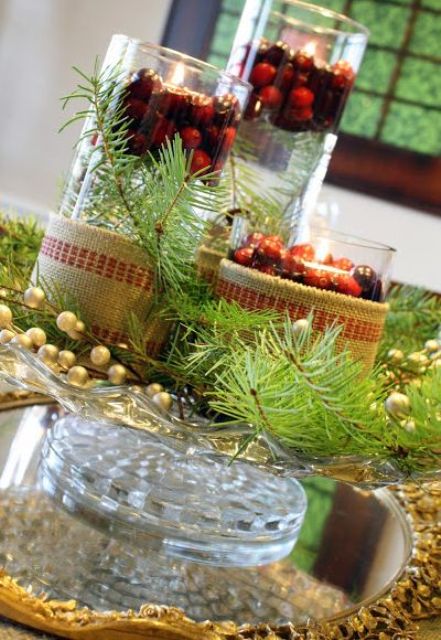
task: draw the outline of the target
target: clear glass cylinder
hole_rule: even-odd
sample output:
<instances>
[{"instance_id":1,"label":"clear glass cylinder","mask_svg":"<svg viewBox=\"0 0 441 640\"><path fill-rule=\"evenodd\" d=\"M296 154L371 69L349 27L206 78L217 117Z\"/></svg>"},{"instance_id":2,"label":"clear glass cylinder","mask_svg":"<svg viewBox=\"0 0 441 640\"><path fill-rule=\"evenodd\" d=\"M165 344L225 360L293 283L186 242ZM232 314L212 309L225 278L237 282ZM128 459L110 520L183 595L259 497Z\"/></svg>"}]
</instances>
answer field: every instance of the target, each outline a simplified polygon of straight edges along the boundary
<instances>
[{"instance_id":1,"label":"clear glass cylinder","mask_svg":"<svg viewBox=\"0 0 441 640\"><path fill-rule=\"evenodd\" d=\"M296 230L291 236L284 235L283 228L279 234L267 233L265 228L252 227L247 219L238 216L234 219L229 256L233 262L266 274L320 289L339 293L376 302L382 302L389 288L394 249L384 244L333 231L304 226L299 234Z\"/></svg>"},{"instance_id":2,"label":"clear glass cylinder","mask_svg":"<svg viewBox=\"0 0 441 640\"><path fill-rule=\"evenodd\" d=\"M258 188L266 193L276 190L283 211L290 220L307 219L313 209L336 142L338 126L363 56L368 36L367 29L347 17L324 8L292 0L284 1L281 10L276 9L281 3L269 0L248 0L243 12L228 65L228 70L249 81L253 87L235 147L239 159L254 169Z\"/></svg>"},{"instance_id":3,"label":"clear glass cylinder","mask_svg":"<svg viewBox=\"0 0 441 640\"><path fill-rule=\"evenodd\" d=\"M112 39L101 70L101 77L108 92L104 98L108 101L106 118L113 115L118 108L126 118L121 126L121 145L125 145L127 154L149 162L151 153L155 157L164 143L179 133L185 150L192 154L191 171L210 172L221 171L236 136L237 128L251 88L247 83L227 72L219 70L211 65L170 49L147 43L122 35L114 35ZM105 148L97 149L102 141L99 135L88 133L97 128L95 114L91 114L84 126L65 191L61 209L63 214L77 218L81 218L94 181L92 174L105 153Z\"/></svg>"}]
</instances>

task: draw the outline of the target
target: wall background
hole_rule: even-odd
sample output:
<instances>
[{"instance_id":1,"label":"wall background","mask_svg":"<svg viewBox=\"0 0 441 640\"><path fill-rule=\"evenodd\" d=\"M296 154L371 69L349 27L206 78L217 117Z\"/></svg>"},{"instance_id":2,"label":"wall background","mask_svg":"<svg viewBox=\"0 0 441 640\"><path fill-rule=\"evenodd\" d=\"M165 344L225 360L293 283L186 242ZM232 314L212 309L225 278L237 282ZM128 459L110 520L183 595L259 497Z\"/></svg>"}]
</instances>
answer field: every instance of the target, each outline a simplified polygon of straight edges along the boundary
<instances>
[{"instance_id":1,"label":"wall background","mask_svg":"<svg viewBox=\"0 0 441 640\"><path fill-rule=\"evenodd\" d=\"M0 93L0 205L44 213L56 206L58 189L64 173L68 171L72 149L80 128L73 127L62 134L56 133L67 116L61 110L59 98L72 90L77 81L71 67L75 65L87 71L91 69L96 55L104 55L111 35L120 32L154 42L160 41L172 0L65 0L64 0L0 0L0 75L2 86ZM395 280L423 285L441 293L441 218L348 191L325 185L321 199L337 205L340 212L334 223L339 230L380 241L398 248L394 270Z\"/></svg>"}]
</instances>

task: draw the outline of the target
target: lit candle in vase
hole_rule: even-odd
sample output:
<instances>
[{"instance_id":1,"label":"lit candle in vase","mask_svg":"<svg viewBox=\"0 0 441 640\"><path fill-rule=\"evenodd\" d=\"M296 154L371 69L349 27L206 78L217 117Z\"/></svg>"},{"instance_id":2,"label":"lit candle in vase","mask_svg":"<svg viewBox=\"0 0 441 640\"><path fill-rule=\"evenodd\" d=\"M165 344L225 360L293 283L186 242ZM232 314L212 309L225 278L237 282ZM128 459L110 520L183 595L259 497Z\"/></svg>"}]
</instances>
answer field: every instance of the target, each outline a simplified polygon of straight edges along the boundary
<instances>
[{"instance_id":1,"label":"lit candle in vase","mask_svg":"<svg viewBox=\"0 0 441 640\"><path fill-rule=\"evenodd\" d=\"M142 156L148 152L156 153L167 140L179 133L185 150L192 155L191 172L221 171L236 136L236 130L240 120L242 107L248 95L248 86L236 78L189 57L165 49L161 51L160 63L139 69L132 75L126 91L125 103L130 122L128 134L128 146L131 153Z\"/></svg>"}]
</instances>

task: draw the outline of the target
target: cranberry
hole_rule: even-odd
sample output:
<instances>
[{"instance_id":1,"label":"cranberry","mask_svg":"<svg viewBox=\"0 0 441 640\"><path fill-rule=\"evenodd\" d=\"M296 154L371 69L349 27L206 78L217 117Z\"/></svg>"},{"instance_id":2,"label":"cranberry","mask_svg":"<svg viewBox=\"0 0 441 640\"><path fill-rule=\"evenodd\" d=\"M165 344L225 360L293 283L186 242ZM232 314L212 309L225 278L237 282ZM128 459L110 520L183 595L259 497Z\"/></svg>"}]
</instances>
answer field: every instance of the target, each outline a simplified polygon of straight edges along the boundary
<instances>
[{"instance_id":1,"label":"cranberry","mask_svg":"<svg viewBox=\"0 0 441 640\"><path fill-rule=\"evenodd\" d=\"M264 55L265 61L266 61L273 65L278 66L281 62L288 48L286 44L282 41L278 41L278 42L274 44L268 48Z\"/></svg>"},{"instance_id":2,"label":"cranberry","mask_svg":"<svg viewBox=\"0 0 441 640\"><path fill-rule=\"evenodd\" d=\"M346 273L344 274L339 274L334 277L334 282L337 292L343 293L355 297L359 297L362 292L362 288L356 280L351 276Z\"/></svg>"},{"instance_id":3,"label":"cranberry","mask_svg":"<svg viewBox=\"0 0 441 640\"><path fill-rule=\"evenodd\" d=\"M253 69L250 75L249 80L252 85L258 88L268 85L272 83L275 77L277 72L276 68L272 65L268 63L263 62L257 64Z\"/></svg>"},{"instance_id":4,"label":"cranberry","mask_svg":"<svg viewBox=\"0 0 441 640\"><path fill-rule=\"evenodd\" d=\"M296 109L303 109L312 105L314 100L314 94L311 90L306 87L299 87L294 89L290 92L288 100L292 107Z\"/></svg>"},{"instance_id":5,"label":"cranberry","mask_svg":"<svg viewBox=\"0 0 441 640\"><path fill-rule=\"evenodd\" d=\"M212 98L208 99L196 99L192 104L190 110L190 117L193 123L200 125L209 125L212 121L215 114L215 110Z\"/></svg>"},{"instance_id":6,"label":"cranberry","mask_svg":"<svg viewBox=\"0 0 441 640\"><path fill-rule=\"evenodd\" d=\"M169 120L163 116L159 116L155 123L151 136L152 144L159 147L165 142L167 138L172 139L176 132L176 128L173 121Z\"/></svg>"},{"instance_id":7,"label":"cranberry","mask_svg":"<svg viewBox=\"0 0 441 640\"><path fill-rule=\"evenodd\" d=\"M263 233L258 232L254 232L254 233L249 234L245 240L244 245L247 246L256 248L265 237Z\"/></svg>"},{"instance_id":8,"label":"cranberry","mask_svg":"<svg viewBox=\"0 0 441 640\"><path fill-rule=\"evenodd\" d=\"M269 236L263 239L262 239L257 248L257 255L262 261L275 262L279 261L281 258L283 248L283 244L280 242L278 242L275 236Z\"/></svg>"},{"instance_id":9,"label":"cranberry","mask_svg":"<svg viewBox=\"0 0 441 640\"><path fill-rule=\"evenodd\" d=\"M306 107L299 109L293 109L289 111L289 118L294 121L301 122L305 122L311 120L313 116L313 111L311 107Z\"/></svg>"},{"instance_id":10,"label":"cranberry","mask_svg":"<svg viewBox=\"0 0 441 640\"><path fill-rule=\"evenodd\" d=\"M183 147L186 149L194 149L200 146L202 139L202 135L199 130L194 127L188 126L179 130L179 133L182 139Z\"/></svg>"},{"instance_id":11,"label":"cranberry","mask_svg":"<svg viewBox=\"0 0 441 640\"><path fill-rule=\"evenodd\" d=\"M337 269L344 271L351 271L354 266L354 263L350 260L347 258L343 257L338 259L333 260L332 265L333 266Z\"/></svg>"},{"instance_id":12,"label":"cranberry","mask_svg":"<svg viewBox=\"0 0 441 640\"><path fill-rule=\"evenodd\" d=\"M271 236L267 236L267 239L271 241L279 244L283 247L284 241L283 243L283 239L280 236L276 235L269 235Z\"/></svg>"},{"instance_id":13,"label":"cranberry","mask_svg":"<svg viewBox=\"0 0 441 640\"><path fill-rule=\"evenodd\" d=\"M309 80L309 76L307 74L296 72L293 78L292 84L293 88L300 87L307 85Z\"/></svg>"},{"instance_id":14,"label":"cranberry","mask_svg":"<svg viewBox=\"0 0 441 640\"><path fill-rule=\"evenodd\" d=\"M163 93L160 97L158 108L164 115L172 116L175 118L184 118L188 109L190 97L188 93L184 90L177 89L174 91L168 90Z\"/></svg>"},{"instance_id":15,"label":"cranberry","mask_svg":"<svg viewBox=\"0 0 441 640\"><path fill-rule=\"evenodd\" d=\"M126 101L125 106L125 112L128 117L138 122L142 121L144 118L148 109L148 105L143 101L139 99L135 98L131 98Z\"/></svg>"},{"instance_id":16,"label":"cranberry","mask_svg":"<svg viewBox=\"0 0 441 640\"><path fill-rule=\"evenodd\" d=\"M324 257L320 259L320 263L325 265L329 265L329 266L333 265L333 259L332 254L328 252Z\"/></svg>"},{"instance_id":17,"label":"cranberry","mask_svg":"<svg viewBox=\"0 0 441 640\"><path fill-rule=\"evenodd\" d=\"M262 110L262 103L258 95L253 93L250 97L247 104L244 114L244 119L249 120L258 118Z\"/></svg>"},{"instance_id":18,"label":"cranberry","mask_svg":"<svg viewBox=\"0 0 441 640\"><path fill-rule=\"evenodd\" d=\"M147 150L148 145L147 144L146 136L140 132L128 130L129 135L128 140L128 147L131 152L136 155L143 155Z\"/></svg>"},{"instance_id":19,"label":"cranberry","mask_svg":"<svg viewBox=\"0 0 441 640\"><path fill-rule=\"evenodd\" d=\"M222 149L223 152L228 152L233 145L234 143L237 131L235 127L229 126L231 127L227 127L223 133L222 138L223 142Z\"/></svg>"},{"instance_id":20,"label":"cranberry","mask_svg":"<svg viewBox=\"0 0 441 640\"><path fill-rule=\"evenodd\" d=\"M281 75L280 82L280 87L282 91L287 91L290 87L293 81L294 77L294 70L292 64L288 63L284 67Z\"/></svg>"},{"instance_id":21,"label":"cranberry","mask_svg":"<svg viewBox=\"0 0 441 640\"><path fill-rule=\"evenodd\" d=\"M128 87L128 91L131 97L142 100L148 101L153 91L159 91L161 87L161 81L158 75L151 69L146 69L142 68L132 77L132 81Z\"/></svg>"},{"instance_id":22,"label":"cranberry","mask_svg":"<svg viewBox=\"0 0 441 640\"><path fill-rule=\"evenodd\" d=\"M276 87L272 85L261 88L259 93L259 97L261 100L264 107L269 108L277 108L281 104L283 96L280 90Z\"/></svg>"},{"instance_id":23,"label":"cranberry","mask_svg":"<svg viewBox=\"0 0 441 640\"><path fill-rule=\"evenodd\" d=\"M261 272L266 274L267 275L273 276L278 275L274 266L269 264L258 264L256 268Z\"/></svg>"},{"instance_id":24,"label":"cranberry","mask_svg":"<svg viewBox=\"0 0 441 640\"><path fill-rule=\"evenodd\" d=\"M352 67L348 61L340 60L332 66L332 68L334 75L332 82L334 87L347 86L351 86L355 79L355 73ZM344 80L344 82L341 81Z\"/></svg>"},{"instance_id":25,"label":"cranberry","mask_svg":"<svg viewBox=\"0 0 441 640\"><path fill-rule=\"evenodd\" d=\"M302 260L310 262L315 259L315 251L312 245L304 243L306 244L300 244L292 246L289 250L292 255L302 259Z\"/></svg>"},{"instance_id":26,"label":"cranberry","mask_svg":"<svg viewBox=\"0 0 441 640\"><path fill-rule=\"evenodd\" d=\"M206 172L210 168L212 161L210 156L204 151L200 149L196 149L193 154L190 171L194 173L202 171Z\"/></svg>"},{"instance_id":27,"label":"cranberry","mask_svg":"<svg viewBox=\"0 0 441 640\"><path fill-rule=\"evenodd\" d=\"M314 66L313 57L308 54L304 51L298 51L295 55L293 59L293 63L296 68L302 71L310 71Z\"/></svg>"},{"instance_id":28,"label":"cranberry","mask_svg":"<svg viewBox=\"0 0 441 640\"><path fill-rule=\"evenodd\" d=\"M219 141L219 127L212 125L212 126L207 128L205 131L205 136L207 144L212 148L216 147Z\"/></svg>"},{"instance_id":29,"label":"cranberry","mask_svg":"<svg viewBox=\"0 0 441 640\"><path fill-rule=\"evenodd\" d=\"M282 257L282 269L285 274L291 277L295 277L304 273L306 268L304 263L302 259L295 255L294 255L288 250Z\"/></svg>"},{"instance_id":30,"label":"cranberry","mask_svg":"<svg viewBox=\"0 0 441 640\"><path fill-rule=\"evenodd\" d=\"M332 275L329 271L322 269L307 269L304 275L304 282L306 285L316 287L322 289L332 289L333 287Z\"/></svg>"},{"instance_id":31,"label":"cranberry","mask_svg":"<svg viewBox=\"0 0 441 640\"><path fill-rule=\"evenodd\" d=\"M361 287L364 293L370 292L372 288L373 288L377 281L377 274L370 266L366 265L360 265L355 267L352 273L352 275Z\"/></svg>"},{"instance_id":32,"label":"cranberry","mask_svg":"<svg viewBox=\"0 0 441 640\"><path fill-rule=\"evenodd\" d=\"M235 262L243 266L250 266L252 263L254 251L254 248L250 246L243 247L236 250L233 257Z\"/></svg>"}]
</instances>

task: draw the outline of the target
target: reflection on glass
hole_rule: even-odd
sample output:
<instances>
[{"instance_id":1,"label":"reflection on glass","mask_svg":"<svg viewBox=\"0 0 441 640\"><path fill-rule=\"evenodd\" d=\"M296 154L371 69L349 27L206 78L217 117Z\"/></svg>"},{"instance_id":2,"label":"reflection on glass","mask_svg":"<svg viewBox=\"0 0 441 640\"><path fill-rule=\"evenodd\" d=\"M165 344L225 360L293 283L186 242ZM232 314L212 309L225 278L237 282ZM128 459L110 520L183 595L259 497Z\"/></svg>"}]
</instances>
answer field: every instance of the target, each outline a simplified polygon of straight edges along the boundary
<instances>
[{"instance_id":1,"label":"reflection on glass","mask_svg":"<svg viewBox=\"0 0 441 640\"><path fill-rule=\"evenodd\" d=\"M261 567L243 568L216 568L177 559L161 557L157 552L145 549L140 553L133 539L123 537L116 525L113 537L90 526L79 514L75 517L67 513L62 504L43 494L38 483L37 446L32 461L24 446L21 467L22 478L26 459L31 460L26 474L28 486L8 486L0 490L0 565L26 585L31 585L36 592L43 590L51 597L64 599L75 598L78 602L100 610L138 608L144 601L182 607L189 616L198 620L233 620L238 623L267 621L300 623L311 617L322 618L343 614L363 602L376 598L401 571L408 558L411 541L407 521L388 491L366 492L322 478L312 478L303 483L308 496L309 504L304 526L294 552L284 560ZM53 422L54 412L49 408L45 416L19 411L0 416L0 451L7 453L16 446L16 437L24 414L29 434Z\"/></svg>"}]
</instances>

